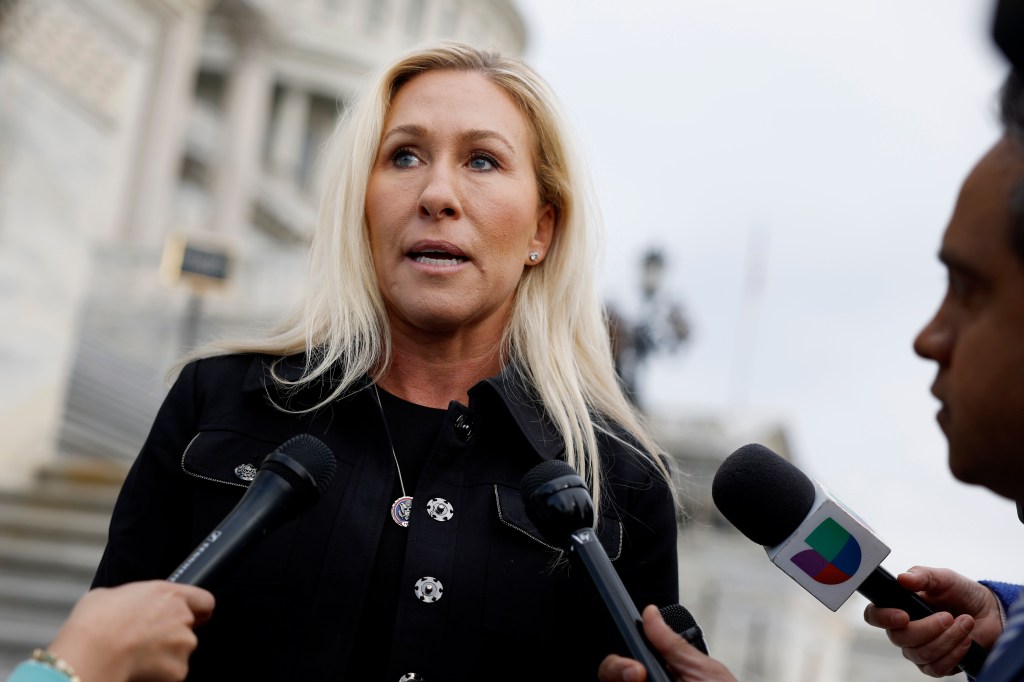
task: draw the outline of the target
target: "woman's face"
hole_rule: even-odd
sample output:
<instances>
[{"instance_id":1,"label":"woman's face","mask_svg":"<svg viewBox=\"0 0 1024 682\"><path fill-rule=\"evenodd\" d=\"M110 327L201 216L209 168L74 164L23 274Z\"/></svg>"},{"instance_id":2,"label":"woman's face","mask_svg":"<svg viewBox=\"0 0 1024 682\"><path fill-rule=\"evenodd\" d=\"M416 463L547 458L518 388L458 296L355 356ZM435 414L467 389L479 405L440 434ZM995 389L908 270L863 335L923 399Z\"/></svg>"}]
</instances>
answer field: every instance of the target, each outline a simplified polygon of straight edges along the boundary
<instances>
[{"instance_id":1,"label":"woman's face","mask_svg":"<svg viewBox=\"0 0 1024 682\"><path fill-rule=\"evenodd\" d=\"M542 262L554 229L554 209L540 203L534 169L532 132L524 116L503 90L477 72L429 71L410 80L395 94L368 184L366 206L373 261L394 331L439 333L482 332L496 341L502 334L510 312L513 295L525 268ZM528 258L533 251L541 255L535 263Z\"/></svg>"}]
</instances>

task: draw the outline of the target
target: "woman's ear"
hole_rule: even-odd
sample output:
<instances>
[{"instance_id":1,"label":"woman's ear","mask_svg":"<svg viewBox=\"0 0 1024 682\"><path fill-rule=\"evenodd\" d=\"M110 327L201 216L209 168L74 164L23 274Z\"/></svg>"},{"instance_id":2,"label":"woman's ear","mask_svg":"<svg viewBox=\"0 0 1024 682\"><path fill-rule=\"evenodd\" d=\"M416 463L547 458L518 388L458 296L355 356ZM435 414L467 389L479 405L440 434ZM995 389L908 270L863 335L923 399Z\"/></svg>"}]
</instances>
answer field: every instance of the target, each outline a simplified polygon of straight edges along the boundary
<instances>
[{"instance_id":1,"label":"woman's ear","mask_svg":"<svg viewBox=\"0 0 1024 682\"><path fill-rule=\"evenodd\" d=\"M539 209L535 230L529 245L529 253L526 259L526 265L537 265L545 258L553 238L555 226L555 209L550 203L546 203Z\"/></svg>"}]
</instances>

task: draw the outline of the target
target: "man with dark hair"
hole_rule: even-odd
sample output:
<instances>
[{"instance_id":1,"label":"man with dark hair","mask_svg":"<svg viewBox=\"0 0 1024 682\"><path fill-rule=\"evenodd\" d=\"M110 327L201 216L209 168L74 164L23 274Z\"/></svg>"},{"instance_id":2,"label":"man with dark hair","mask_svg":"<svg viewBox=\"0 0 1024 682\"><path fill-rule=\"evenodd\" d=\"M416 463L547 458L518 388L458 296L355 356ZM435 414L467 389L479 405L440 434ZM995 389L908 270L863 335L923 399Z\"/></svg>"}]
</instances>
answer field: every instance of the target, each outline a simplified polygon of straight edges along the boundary
<instances>
[{"instance_id":1,"label":"man with dark hair","mask_svg":"<svg viewBox=\"0 0 1024 682\"><path fill-rule=\"evenodd\" d=\"M953 474L964 482L982 485L1020 504L1024 502L1024 79L1018 65L1002 87L1001 108L1004 133L966 179L938 255L950 274L947 292L938 311L916 338L914 348L918 354L937 363L939 369L931 391L942 403L937 419L949 443L949 465ZM869 624L886 629L892 642L925 673L937 677L957 673L956 665L966 652L972 638L985 646L997 646L979 680L1024 680L1024 640L1015 640L1024 629L1024 600L1018 600L1020 587L1003 583L977 583L946 569L915 567L897 579L943 612L912 622L904 611L867 606L864 617Z\"/></svg>"},{"instance_id":2,"label":"man with dark hair","mask_svg":"<svg viewBox=\"0 0 1024 682\"><path fill-rule=\"evenodd\" d=\"M981 485L1024 505L1024 0L999 0L993 37L1014 66L1001 91L1002 136L977 164L964 183L938 255L950 274L947 292L936 314L917 336L913 347L918 354L937 363L938 371L931 391L942 403L937 419L947 438L950 470L961 481ZM943 611L913 622L899 609L865 608L865 620L887 631L890 639L922 672L937 677L954 674L972 639L992 650L977 682L1024 682L1024 599L1019 598L1021 587L1004 583L977 583L950 570L916 567L898 577L899 582ZM652 606L644 611L644 630L679 682L734 682L735 678L718 662L710 659L669 630ZM601 682L639 682L645 676L639 663L611 655L601 664Z\"/></svg>"},{"instance_id":3,"label":"man with dark hair","mask_svg":"<svg viewBox=\"0 0 1024 682\"><path fill-rule=\"evenodd\" d=\"M1024 34L1020 39L1021 64L1011 72L1002 90L1000 111L1005 133L1005 137L1015 141L1019 147L1024 144ZM1024 179L1020 179L1012 191L1010 199L1011 227L1012 244L1020 258L1024 260ZM1020 20L1024 25L1024 16Z\"/></svg>"}]
</instances>

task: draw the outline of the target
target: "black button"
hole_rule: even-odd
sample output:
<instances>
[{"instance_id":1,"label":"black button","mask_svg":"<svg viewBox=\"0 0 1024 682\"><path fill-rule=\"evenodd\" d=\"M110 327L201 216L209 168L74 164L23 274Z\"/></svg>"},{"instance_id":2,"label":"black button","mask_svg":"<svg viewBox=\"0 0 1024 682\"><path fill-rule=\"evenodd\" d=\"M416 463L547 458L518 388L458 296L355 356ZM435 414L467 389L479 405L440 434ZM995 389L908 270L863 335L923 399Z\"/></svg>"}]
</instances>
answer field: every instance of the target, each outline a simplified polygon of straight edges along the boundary
<instances>
[{"instance_id":1,"label":"black button","mask_svg":"<svg viewBox=\"0 0 1024 682\"><path fill-rule=\"evenodd\" d=\"M461 414L456 418L455 425L455 432L458 438L464 442L469 442L472 436L472 426L468 418Z\"/></svg>"}]
</instances>

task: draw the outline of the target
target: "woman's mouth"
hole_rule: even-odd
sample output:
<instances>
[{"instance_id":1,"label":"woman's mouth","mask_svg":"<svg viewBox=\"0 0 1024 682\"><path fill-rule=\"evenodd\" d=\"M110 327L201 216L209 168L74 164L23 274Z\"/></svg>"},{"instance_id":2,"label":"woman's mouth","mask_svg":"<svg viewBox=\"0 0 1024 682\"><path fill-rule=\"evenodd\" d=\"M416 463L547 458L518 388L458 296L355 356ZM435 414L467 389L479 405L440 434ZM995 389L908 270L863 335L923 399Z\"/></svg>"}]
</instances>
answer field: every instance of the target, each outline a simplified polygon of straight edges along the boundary
<instances>
[{"instance_id":1,"label":"woman's mouth","mask_svg":"<svg viewBox=\"0 0 1024 682\"><path fill-rule=\"evenodd\" d=\"M426 251L411 252L409 256L418 263L433 266L454 266L466 261L465 257L459 256L443 251L430 250Z\"/></svg>"}]
</instances>

